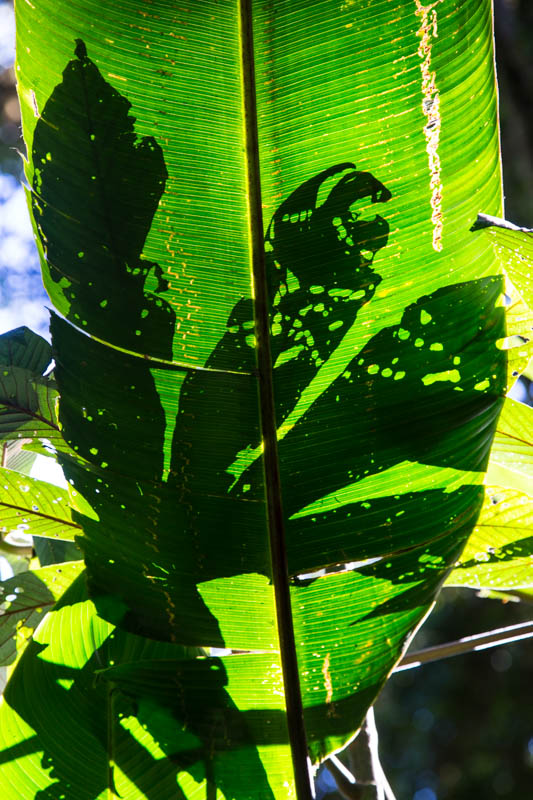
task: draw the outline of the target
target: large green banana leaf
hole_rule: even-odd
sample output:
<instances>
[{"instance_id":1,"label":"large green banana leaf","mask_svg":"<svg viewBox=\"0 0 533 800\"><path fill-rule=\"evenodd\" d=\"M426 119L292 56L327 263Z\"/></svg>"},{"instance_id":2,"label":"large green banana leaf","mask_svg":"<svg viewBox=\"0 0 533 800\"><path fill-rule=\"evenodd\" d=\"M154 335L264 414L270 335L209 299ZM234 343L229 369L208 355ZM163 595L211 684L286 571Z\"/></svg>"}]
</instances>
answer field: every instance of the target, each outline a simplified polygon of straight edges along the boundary
<instances>
[{"instance_id":1,"label":"large green banana leaf","mask_svg":"<svg viewBox=\"0 0 533 800\"><path fill-rule=\"evenodd\" d=\"M68 480L83 501L73 507L86 566L89 601L78 582L43 623L13 672L0 713L0 737L7 798L131 798L309 798L307 753L314 763L348 742L420 623L472 531L483 502L483 477L508 378L501 271L485 233L469 233L478 212L502 213L490 1L348 0L135 1L18 0L18 70L28 164L29 196L47 289L58 312L51 321L61 429L68 446L59 456Z\"/></svg>"}]
</instances>

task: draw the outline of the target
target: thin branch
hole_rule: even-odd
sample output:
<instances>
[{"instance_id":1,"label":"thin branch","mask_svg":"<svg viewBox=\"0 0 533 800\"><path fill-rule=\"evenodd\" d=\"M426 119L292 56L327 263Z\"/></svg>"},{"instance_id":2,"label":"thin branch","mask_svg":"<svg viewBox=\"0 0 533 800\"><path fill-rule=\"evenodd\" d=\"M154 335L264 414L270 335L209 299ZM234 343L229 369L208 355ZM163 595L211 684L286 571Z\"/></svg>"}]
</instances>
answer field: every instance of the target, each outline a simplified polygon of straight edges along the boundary
<instances>
[{"instance_id":1,"label":"thin branch","mask_svg":"<svg viewBox=\"0 0 533 800\"><path fill-rule=\"evenodd\" d=\"M402 659L393 672L396 672L417 667L423 664L466 653L473 652L533 637L533 620L483 633L465 637L455 641L409 653Z\"/></svg>"},{"instance_id":2,"label":"thin branch","mask_svg":"<svg viewBox=\"0 0 533 800\"><path fill-rule=\"evenodd\" d=\"M371 780L376 786L377 800L385 800L383 788L381 784L381 776L383 772L379 759L378 746L378 735L374 715L373 706L368 711L366 717L365 722L358 738L364 737L361 741L361 746L359 753L367 762L368 775L367 780ZM349 758L352 754L352 747L348 746Z\"/></svg>"},{"instance_id":3,"label":"thin branch","mask_svg":"<svg viewBox=\"0 0 533 800\"><path fill-rule=\"evenodd\" d=\"M381 777L381 781L385 794L386 800L396 800L395 796L383 770L382 769Z\"/></svg>"},{"instance_id":4,"label":"thin branch","mask_svg":"<svg viewBox=\"0 0 533 800\"><path fill-rule=\"evenodd\" d=\"M349 762L349 769L333 754L327 761L327 768L334 778L340 795L347 800L395 800L390 786L385 776L379 759L378 746L378 737L373 708L371 707L357 736L346 748Z\"/></svg>"},{"instance_id":5,"label":"thin branch","mask_svg":"<svg viewBox=\"0 0 533 800\"><path fill-rule=\"evenodd\" d=\"M335 780L338 792L344 800L368 800L367 788L375 789L374 784L370 787L366 784L356 783L354 778L346 767L337 757L333 755L328 758L326 762L327 768Z\"/></svg>"}]
</instances>

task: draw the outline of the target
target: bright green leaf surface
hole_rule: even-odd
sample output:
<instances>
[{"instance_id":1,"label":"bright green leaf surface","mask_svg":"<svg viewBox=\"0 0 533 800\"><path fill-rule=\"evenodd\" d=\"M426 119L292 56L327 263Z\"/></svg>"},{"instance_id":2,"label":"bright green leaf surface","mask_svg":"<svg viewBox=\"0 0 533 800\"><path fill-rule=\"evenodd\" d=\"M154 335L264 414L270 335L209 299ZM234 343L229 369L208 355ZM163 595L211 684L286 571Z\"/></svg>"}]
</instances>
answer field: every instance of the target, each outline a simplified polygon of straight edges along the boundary
<instances>
[{"instance_id":1,"label":"bright green leaf surface","mask_svg":"<svg viewBox=\"0 0 533 800\"><path fill-rule=\"evenodd\" d=\"M533 413L529 407L507 397L498 421L485 480L488 485L486 498L479 518L458 564L447 580L447 584L498 590L526 589L533 586L532 568L533 560L533 538L529 535L533 524Z\"/></svg>"},{"instance_id":2,"label":"bright green leaf surface","mask_svg":"<svg viewBox=\"0 0 533 800\"><path fill-rule=\"evenodd\" d=\"M79 532L79 525L72 520L72 512L68 491L41 480L25 476L11 469L0 468L0 531L5 534L13 532L70 540Z\"/></svg>"},{"instance_id":3,"label":"bright green leaf surface","mask_svg":"<svg viewBox=\"0 0 533 800\"><path fill-rule=\"evenodd\" d=\"M204 776L193 768L195 752L199 746L193 734L182 734L185 744L183 758L186 768L182 775L179 756L174 763L166 759L164 739L160 746L138 720L134 696L110 691L107 682L97 679L98 672L118 663L186 658L188 653L179 646L154 642L118 631L96 615L94 605L88 601L81 576L43 622L23 656L5 692L1 708L0 740L3 748L0 756L3 796L8 800L33 800L37 791L45 789L50 796L78 797L107 800L110 796L110 781L119 798L147 797L151 799L189 796L180 791L180 782L196 789L190 794L197 799L206 795ZM259 776L264 770L254 751L250 747L250 760Z\"/></svg>"},{"instance_id":4,"label":"bright green leaf surface","mask_svg":"<svg viewBox=\"0 0 533 800\"><path fill-rule=\"evenodd\" d=\"M530 309L533 309L533 230L519 227L507 221L485 215L481 215L475 226L484 229L484 233L493 244L498 258L513 283Z\"/></svg>"},{"instance_id":5,"label":"bright green leaf surface","mask_svg":"<svg viewBox=\"0 0 533 800\"><path fill-rule=\"evenodd\" d=\"M447 579L447 585L498 590L529 589L533 588L533 501L531 496L512 489L504 489L497 487L488 487L486 500L475 528L456 567Z\"/></svg>"},{"instance_id":6,"label":"bright green leaf surface","mask_svg":"<svg viewBox=\"0 0 533 800\"><path fill-rule=\"evenodd\" d=\"M507 381L502 277L486 235L468 233L479 209L500 214L501 195L489 0L422 2L244 2L160 3L140 9L136 1L36 0L18 4L18 69L34 219L48 292L65 319L54 315L51 324L63 436L78 459L60 457L67 477L82 498L73 517L83 528L82 540L97 643L87 648L87 628L67 603L50 621L45 660L80 670L84 679L59 699L44 688L33 706L20 692L23 670L42 670L43 656L29 650L12 678L4 761L26 797L51 782L27 747L31 732L68 799L104 797L168 797L173 780L188 800L219 791L225 798L266 800L296 796L288 752L302 744L292 725L300 693L312 759L318 759L350 738L426 612L475 525L483 497L483 476ZM244 655L140 666L120 651L92 695L94 669L108 668L99 643L112 625L133 633L180 643L254 651ZM78 776L40 721L68 706L83 731L105 731ZM107 679L131 705L123 719L105 705ZM156 751L164 787L160 795L137 776L152 769ZM118 756L127 727L149 760L136 762L134 749ZM73 624L68 654L55 637L67 617ZM185 700L170 694L171 680L184 690ZM290 592L293 613L289 619L282 601ZM69 756L75 764L93 739ZM299 680L286 666L297 656ZM248 70L254 61L256 97ZM247 22L256 42L251 52Z\"/></svg>"},{"instance_id":7,"label":"bright green leaf surface","mask_svg":"<svg viewBox=\"0 0 533 800\"><path fill-rule=\"evenodd\" d=\"M80 573L83 569L83 562L75 561L24 572L0 583L0 662L2 666L11 664L18 658L32 636L35 629L45 615Z\"/></svg>"},{"instance_id":8,"label":"bright green leaf surface","mask_svg":"<svg viewBox=\"0 0 533 800\"><path fill-rule=\"evenodd\" d=\"M508 397L502 409L492 447L486 478L486 484L505 486L533 496L533 409Z\"/></svg>"},{"instance_id":9,"label":"bright green leaf surface","mask_svg":"<svg viewBox=\"0 0 533 800\"><path fill-rule=\"evenodd\" d=\"M533 356L533 310L529 308L513 286L507 282L506 293L511 301L506 307L507 338L498 345L506 349L508 361L508 376L507 389L511 388L521 374L525 373L528 366Z\"/></svg>"}]
</instances>

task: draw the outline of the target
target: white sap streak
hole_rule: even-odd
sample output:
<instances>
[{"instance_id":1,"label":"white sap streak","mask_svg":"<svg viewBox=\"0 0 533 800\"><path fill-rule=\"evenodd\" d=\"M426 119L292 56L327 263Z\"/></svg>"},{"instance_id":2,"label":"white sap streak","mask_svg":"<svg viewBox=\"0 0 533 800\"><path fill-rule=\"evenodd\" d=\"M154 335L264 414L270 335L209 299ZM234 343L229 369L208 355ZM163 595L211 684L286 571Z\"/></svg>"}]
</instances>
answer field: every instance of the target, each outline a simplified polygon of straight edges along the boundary
<instances>
[{"instance_id":1,"label":"white sap streak","mask_svg":"<svg viewBox=\"0 0 533 800\"><path fill-rule=\"evenodd\" d=\"M436 8L443 0L438 0L424 7L420 0L415 0L416 7L415 14L420 20L420 26L416 33L420 40L418 54L421 60L420 68L422 75L422 110L426 120L424 127L430 179L431 206L432 210L431 220L433 225L433 248L437 251L442 251L442 200L441 165L438 150L441 126L439 91L436 84L436 72L431 70L431 57L433 40L438 36L437 25L437 13Z\"/></svg>"}]
</instances>

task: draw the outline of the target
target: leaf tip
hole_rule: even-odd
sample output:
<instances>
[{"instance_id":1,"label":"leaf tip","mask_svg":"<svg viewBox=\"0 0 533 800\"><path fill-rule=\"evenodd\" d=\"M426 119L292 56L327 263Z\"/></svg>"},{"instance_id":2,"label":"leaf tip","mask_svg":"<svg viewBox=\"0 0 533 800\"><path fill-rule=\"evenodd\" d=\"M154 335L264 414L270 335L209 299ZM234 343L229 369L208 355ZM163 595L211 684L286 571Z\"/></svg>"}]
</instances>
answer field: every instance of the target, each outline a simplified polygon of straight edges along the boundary
<instances>
[{"instance_id":1,"label":"leaf tip","mask_svg":"<svg viewBox=\"0 0 533 800\"><path fill-rule=\"evenodd\" d=\"M76 57L81 60L87 58L87 51L86 46L82 39L76 39L75 42L76 42L75 53Z\"/></svg>"}]
</instances>

